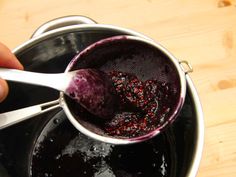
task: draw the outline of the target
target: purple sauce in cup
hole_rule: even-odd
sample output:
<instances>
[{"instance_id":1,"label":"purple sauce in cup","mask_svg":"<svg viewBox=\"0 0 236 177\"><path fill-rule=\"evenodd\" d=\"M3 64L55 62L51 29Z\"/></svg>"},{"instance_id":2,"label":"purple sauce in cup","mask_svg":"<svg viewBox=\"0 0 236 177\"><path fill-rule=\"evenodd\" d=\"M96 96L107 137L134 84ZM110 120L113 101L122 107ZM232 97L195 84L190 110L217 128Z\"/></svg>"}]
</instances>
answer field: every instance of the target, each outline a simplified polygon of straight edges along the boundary
<instances>
[{"instance_id":1,"label":"purple sauce in cup","mask_svg":"<svg viewBox=\"0 0 236 177\"><path fill-rule=\"evenodd\" d=\"M128 36L117 36L102 40L91 45L74 58L72 64L66 71L77 69L86 68L93 68L98 69L106 73L113 82L115 88L119 99L119 105L113 118L105 121L98 118L70 99L66 97L66 102L74 118L87 130L100 136L117 139L126 139L131 142L136 142L151 138L156 135L176 118L182 106L184 98L184 94L185 89L181 87L181 82L179 71L176 66L176 61L173 62L163 51L158 49L153 42L144 40ZM121 84L123 81L124 85Z\"/></svg>"}]
</instances>

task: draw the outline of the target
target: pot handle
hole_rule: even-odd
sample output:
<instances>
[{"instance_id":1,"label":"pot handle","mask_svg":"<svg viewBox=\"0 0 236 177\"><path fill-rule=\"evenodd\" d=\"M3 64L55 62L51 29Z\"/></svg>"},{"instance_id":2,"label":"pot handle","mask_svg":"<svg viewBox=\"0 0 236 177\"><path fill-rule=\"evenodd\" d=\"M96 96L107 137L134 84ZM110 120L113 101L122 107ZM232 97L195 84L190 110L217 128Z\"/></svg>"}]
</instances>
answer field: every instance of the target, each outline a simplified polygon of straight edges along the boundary
<instances>
[{"instance_id":1,"label":"pot handle","mask_svg":"<svg viewBox=\"0 0 236 177\"><path fill-rule=\"evenodd\" d=\"M3 113L0 114L0 130L5 128L7 127L23 121L33 117L49 111L57 108L60 107L60 99L56 100L40 104L24 108L16 110Z\"/></svg>"},{"instance_id":2,"label":"pot handle","mask_svg":"<svg viewBox=\"0 0 236 177\"><path fill-rule=\"evenodd\" d=\"M83 24L96 24L96 22L90 18L84 16L80 16L74 15L75 16L70 16L60 17L47 22L42 25L35 31L31 37L32 38L39 36L46 32L63 27L67 26Z\"/></svg>"},{"instance_id":3,"label":"pot handle","mask_svg":"<svg viewBox=\"0 0 236 177\"><path fill-rule=\"evenodd\" d=\"M180 66L184 73L187 74L193 72L193 68L191 64L189 62L185 60L180 60L182 61L179 61Z\"/></svg>"}]
</instances>

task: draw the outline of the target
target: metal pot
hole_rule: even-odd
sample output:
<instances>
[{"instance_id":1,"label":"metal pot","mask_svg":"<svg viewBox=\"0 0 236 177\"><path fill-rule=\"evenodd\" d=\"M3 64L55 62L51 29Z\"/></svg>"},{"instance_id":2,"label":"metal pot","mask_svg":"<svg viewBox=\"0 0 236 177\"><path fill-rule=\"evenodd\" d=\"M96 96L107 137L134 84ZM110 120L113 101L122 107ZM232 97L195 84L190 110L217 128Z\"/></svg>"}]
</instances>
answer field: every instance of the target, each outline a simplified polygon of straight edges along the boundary
<instances>
[{"instance_id":1,"label":"metal pot","mask_svg":"<svg viewBox=\"0 0 236 177\"><path fill-rule=\"evenodd\" d=\"M27 70L44 72L63 72L72 57L87 46L101 39L117 35L129 35L138 36L150 40L150 38L131 30L109 25L96 24L96 22L86 17L78 16L69 16L56 19L46 23L39 27L29 40L18 47L13 51L20 60ZM180 115L190 119L188 120L184 120L184 124L181 120L171 127L174 132L178 132L181 126L186 127L186 131L182 135L191 137L185 137L186 141L192 139L191 142L183 142L185 147L189 150L182 161L186 168L182 169L176 168L173 176L186 176L191 177L196 176L200 161L203 147L204 133L203 114L199 99L195 88L188 74L186 75L187 85L187 94L188 98L185 107ZM17 84L13 84L12 89L20 88L16 94L21 98L20 94L24 96L24 100L18 104L12 92L6 102L2 105L0 105L4 112L45 102L58 98L58 93L44 88L36 88L32 86L25 86L23 88ZM38 122L45 121L38 126L33 125L35 131L31 132L30 140L31 140L25 148L29 151L27 157L22 157L24 164L14 169L16 174L23 175L30 175L30 166L29 161L32 161L33 152L42 131L49 120L45 118L45 120L37 120ZM42 92L47 94L47 98L38 97L35 99L35 94L39 93L43 96ZM2 131L3 137L7 137L7 134L13 130L7 130L3 132ZM30 120L21 124L35 124L36 121ZM38 112L46 112L45 104ZM180 144L177 142L176 149L179 149ZM191 113L189 113L187 107L191 107ZM177 150L180 151L175 153L177 157L181 150ZM13 127L13 129L18 129L19 126ZM187 132L187 128L189 132L191 126L191 133ZM50 117L54 113L49 113ZM22 128L19 129L22 133Z\"/></svg>"}]
</instances>

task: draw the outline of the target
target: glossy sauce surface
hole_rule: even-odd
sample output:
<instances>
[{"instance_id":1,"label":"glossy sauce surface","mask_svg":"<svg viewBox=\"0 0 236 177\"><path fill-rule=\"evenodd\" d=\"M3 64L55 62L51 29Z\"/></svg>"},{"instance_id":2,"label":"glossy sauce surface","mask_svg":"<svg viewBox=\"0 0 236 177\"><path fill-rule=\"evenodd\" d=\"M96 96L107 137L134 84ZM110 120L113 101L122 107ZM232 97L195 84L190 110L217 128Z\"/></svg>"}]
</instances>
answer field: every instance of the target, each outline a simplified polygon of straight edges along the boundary
<instances>
[{"instance_id":1,"label":"glossy sauce surface","mask_svg":"<svg viewBox=\"0 0 236 177\"><path fill-rule=\"evenodd\" d=\"M115 88L119 97L120 102L119 113L117 113L111 121L105 123L104 129L106 133L113 136L130 137L134 137L144 135L158 128L159 124L164 122L166 118L171 113L172 109L171 103L176 99L177 95L173 92L168 84L164 82L160 82L157 80L151 80L141 81L138 77L133 74L122 72L117 71L113 71L109 73Z\"/></svg>"},{"instance_id":2,"label":"glossy sauce surface","mask_svg":"<svg viewBox=\"0 0 236 177\"><path fill-rule=\"evenodd\" d=\"M51 128L47 134L41 134L40 138L44 138L38 143L33 152L32 171L32 177L64 177L68 176L73 177L146 177L166 177L171 175L174 165L171 161L172 149L166 148L171 141L165 134L146 142L138 144L125 146L117 146L93 140L78 132L67 120L61 121L60 119L65 119L65 115L62 113L58 113L60 114L59 118L52 120L48 123L47 127L51 127L55 126L55 128Z\"/></svg>"}]
</instances>

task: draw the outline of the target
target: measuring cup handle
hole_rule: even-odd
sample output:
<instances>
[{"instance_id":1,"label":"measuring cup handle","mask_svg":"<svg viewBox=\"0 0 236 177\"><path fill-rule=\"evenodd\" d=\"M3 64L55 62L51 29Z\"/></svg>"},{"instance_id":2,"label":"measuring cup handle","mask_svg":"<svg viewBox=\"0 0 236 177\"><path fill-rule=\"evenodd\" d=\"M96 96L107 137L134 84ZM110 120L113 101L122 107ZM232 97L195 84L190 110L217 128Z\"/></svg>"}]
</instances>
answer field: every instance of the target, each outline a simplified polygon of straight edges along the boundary
<instances>
[{"instance_id":1,"label":"measuring cup handle","mask_svg":"<svg viewBox=\"0 0 236 177\"><path fill-rule=\"evenodd\" d=\"M60 107L59 100L54 100L56 101L52 101L45 103L20 109L3 113L0 114L0 130L15 124L33 117L43 113L47 112L56 108Z\"/></svg>"},{"instance_id":2,"label":"measuring cup handle","mask_svg":"<svg viewBox=\"0 0 236 177\"><path fill-rule=\"evenodd\" d=\"M76 16L68 16L57 18L47 22L42 25L35 31L31 37L32 38L33 38L42 34L49 31L63 27L74 25L85 24L95 24L97 23L93 20L87 17L83 16L78 16L74 15Z\"/></svg>"}]
</instances>

